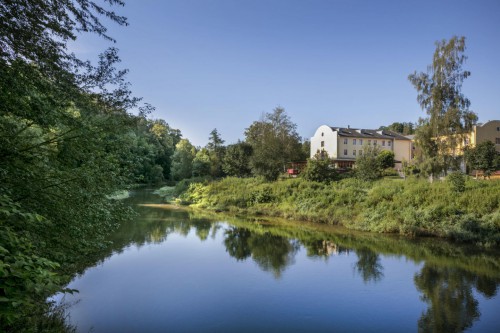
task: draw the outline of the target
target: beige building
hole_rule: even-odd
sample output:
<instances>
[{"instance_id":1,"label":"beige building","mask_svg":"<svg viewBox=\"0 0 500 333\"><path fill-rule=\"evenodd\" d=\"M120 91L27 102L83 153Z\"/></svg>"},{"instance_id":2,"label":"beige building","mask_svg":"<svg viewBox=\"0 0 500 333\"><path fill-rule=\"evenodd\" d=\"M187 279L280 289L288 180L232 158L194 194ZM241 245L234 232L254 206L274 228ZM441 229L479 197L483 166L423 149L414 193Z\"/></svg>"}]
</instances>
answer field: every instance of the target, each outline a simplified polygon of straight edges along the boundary
<instances>
[{"instance_id":1,"label":"beige building","mask_svg":"<svg viewBox=\"0 0 500 333\"><path fill-rule=\"evenodd\" d=\"M490 141L494 143L496 151L500 154L500 120L493 120L485 123L484 124L480 123L474 126L471 132L464 135L463 140L455 150L455 155L462 155L465 147L474 147L479 144L486 141ZM460 167L463 172L467 171L466 170L465 161L463 161Z\"/></svg>"},{"instance_id":2,"label":"beige building","mask_svg":"<svg viewBox=\"0 0 500 333\"><path fill-rule=\"evenodd\" d=\"M385 130L377 130L348 128L332 127L326 125L322 125L316 131L314 135L311 139L311 148L310 155L311 159L317 152L327 152L329 157L333 159L338 167L351 167L354 163L357 157L363 153L363 146L377 146L383 150L389 150L395 153L396 168L401 168L403 161L411 161L411 140L404 136L394 132Z\"/></svg>"}]
</instances>

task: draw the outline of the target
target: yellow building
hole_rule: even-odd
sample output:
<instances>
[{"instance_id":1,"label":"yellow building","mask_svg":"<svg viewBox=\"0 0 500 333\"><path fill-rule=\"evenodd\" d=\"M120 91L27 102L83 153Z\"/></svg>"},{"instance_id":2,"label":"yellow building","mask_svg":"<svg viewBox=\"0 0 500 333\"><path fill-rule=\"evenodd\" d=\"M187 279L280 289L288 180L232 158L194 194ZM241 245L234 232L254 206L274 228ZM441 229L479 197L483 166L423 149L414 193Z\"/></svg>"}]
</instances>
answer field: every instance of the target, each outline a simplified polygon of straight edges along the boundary
<instances>
[{"instance_id":1,"label":"yellow building","mask_svg":"<svg viewBox=\"0 0 500 333\"><path fill-rule=\"evenodd\" d=\"M474 147L479 144L485 141L492 141L495 145L496 151L500 153L500 120L493 120L487 122L483 124L478 124L474 126L470 134L468 134L464 140L464 146Z\"/></svg>"}]
</instances>

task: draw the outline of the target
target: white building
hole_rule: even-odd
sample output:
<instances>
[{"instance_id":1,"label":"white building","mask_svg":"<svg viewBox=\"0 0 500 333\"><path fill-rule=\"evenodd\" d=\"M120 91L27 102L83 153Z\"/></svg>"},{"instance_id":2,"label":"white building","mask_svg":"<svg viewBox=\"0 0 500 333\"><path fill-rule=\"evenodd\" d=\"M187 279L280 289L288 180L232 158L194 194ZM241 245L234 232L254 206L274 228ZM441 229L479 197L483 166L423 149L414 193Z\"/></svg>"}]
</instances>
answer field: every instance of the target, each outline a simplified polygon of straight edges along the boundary
<instances>
[{"instance_id":1,"label":"white building","mask_svg":"<svg viewBox=\"0 0 500 333\"><path fill-rule=\"evenodd\" d=\"M332 127L325 125L321 125L316 131L314 135L311 139L311 146L310 157L312 158L318 152L327 152L329 157L333 159L338 167L351 167L354 163L357 157L363 153L363 146L377 146L383 150L389 150L395 153L396 169L401 168L402 162L411 160L412 154L412 148L411 139L394 132L385 130L376 130Z\"/></svg>"}]
</instances>

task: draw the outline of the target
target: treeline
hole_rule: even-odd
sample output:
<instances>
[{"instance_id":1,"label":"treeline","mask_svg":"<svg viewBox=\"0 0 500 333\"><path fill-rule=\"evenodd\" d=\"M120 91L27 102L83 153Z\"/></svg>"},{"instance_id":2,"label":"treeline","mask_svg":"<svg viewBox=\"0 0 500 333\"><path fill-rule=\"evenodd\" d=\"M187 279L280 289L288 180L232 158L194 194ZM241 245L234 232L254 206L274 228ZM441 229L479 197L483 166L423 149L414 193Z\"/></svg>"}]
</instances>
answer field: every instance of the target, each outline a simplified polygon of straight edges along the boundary
<instances>
[{"instance_id":1,"label":"treeline","mask_svg":"<svg viewBox=\"0 0 500 333\"><path fill-rule=\"evenodd\" d=\"M418 125L411 122L401 122L403 123L397 122L395 122L387 126L381 126L380 125L379 130L388 130L404 135L411 135L415 134L415 130L417 126Z\"/></svg>"},{"instance_id":2,"label":"treeline","mask_svg":"<svg viewBox=\"0 0 500 333\"><path fill-rule=\"evenodd\" d=\"M175 147L181 140L181 132L171 128L164 121L147 119L152 107L140 104L140 99L133 96L126 80L127 71L118 68L120 60L117 49L111 48L101 54L96 64L79 59L67 50L68 41L76 39L78 32L93 32L111 41L99 19L101 15L120 25L127 25L126 19L115 13L110 6L123 5L121 0L109 0L104 8L89 0L69 1L33 1L3 1L0 10L0 332L53 332L69 330L60 313L46 303L47 297L62 289L72 276L87 264L95 262L98 251L106 246L106 238L122 220L129 218L131 211L110 198L114 192L134 183L170 179L171 165ZM132 114L131 110L139 110L139 115Z\"/></svg>"},{"instance_id":3,"label":"treeline","mask_svg":"<svg viewBox=\"0 0 500 333\"><path fill-rule=\"evenodd\" d=\"M280 174L284 172L291 161L305 161L309 154L309 141L302 142L301 138L296 131L296 125L290 119L283 107L276 107L273 112L264 114L261 119L252 123L245 131L245 140L225 146L224 142L216 128L210 133L208 144L202 148L196 148L186 139L180 140L177 144L172 158L171 173L171 180L177 181L193 177L206 177L219 178L227 176L245 177L252 176L260 176L270 181L276 180Z\"/></svg>"}]
</instances>

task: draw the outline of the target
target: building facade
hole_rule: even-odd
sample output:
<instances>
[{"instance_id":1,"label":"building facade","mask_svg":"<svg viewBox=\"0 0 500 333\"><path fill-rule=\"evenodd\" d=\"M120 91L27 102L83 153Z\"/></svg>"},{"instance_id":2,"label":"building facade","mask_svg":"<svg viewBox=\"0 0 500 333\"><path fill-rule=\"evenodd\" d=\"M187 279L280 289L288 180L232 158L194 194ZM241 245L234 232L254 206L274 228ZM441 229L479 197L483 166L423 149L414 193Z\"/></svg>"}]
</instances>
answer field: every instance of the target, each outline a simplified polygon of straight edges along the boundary
<instances>
[{"instance_id":1,"label":"building facade","mask_svg":"<svg viewBox=\"0 0 500 333\"><path fill-rule=\"evenodd\" d=\"M311 139L311 146L310 157L312 158L318 152L326 152L333 160L338 167L351 167L355 162L356 158L362 154L365 146L376 146L383 150L388 150L394 152L396 164L395 169L401 168L404 161L409 162L412 156L412 148L411 139L392 131L348 128L332 127L325 125L321 125L316 131L314 135Z\"/></svg>"},{"instance_id":2,"label":"building facade","mask_svg":"<svg viewBox=\"0 0 500 333\"><path fill-rule=\"evenodd\" d=\"M495 145L496 151L500 153L500 120L492 120L482 124L478 124L473 127L473 129L469 135L467 135L464 141L464 146L474 147L479 144L485 141L492 141Z\"/></svg>"}]
</instances>

